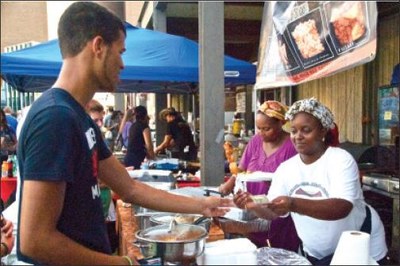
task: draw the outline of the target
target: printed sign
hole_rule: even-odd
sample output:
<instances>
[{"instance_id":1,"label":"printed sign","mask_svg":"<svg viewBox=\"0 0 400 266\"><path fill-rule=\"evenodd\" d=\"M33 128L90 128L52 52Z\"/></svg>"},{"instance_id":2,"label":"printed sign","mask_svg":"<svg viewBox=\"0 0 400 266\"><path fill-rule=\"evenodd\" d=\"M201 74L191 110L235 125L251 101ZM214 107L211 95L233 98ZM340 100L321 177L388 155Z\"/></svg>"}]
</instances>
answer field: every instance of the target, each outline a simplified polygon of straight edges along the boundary
<instances>
[{"instance_id":1,"label":"printed sign","mask_svg":"<svg viewBox=\"0 0 400 266\"><path fill-rule=\"evenodd\" d=\"M256 88L265 88L294 85L340 72L368 62L375 58L376 50L376 31L377 13L376 2L337 2L325 1L313 2L303 1L287 2L274 1L265 3L260 43L260 53L257 73Z\"/></svg>"}]
</instances>

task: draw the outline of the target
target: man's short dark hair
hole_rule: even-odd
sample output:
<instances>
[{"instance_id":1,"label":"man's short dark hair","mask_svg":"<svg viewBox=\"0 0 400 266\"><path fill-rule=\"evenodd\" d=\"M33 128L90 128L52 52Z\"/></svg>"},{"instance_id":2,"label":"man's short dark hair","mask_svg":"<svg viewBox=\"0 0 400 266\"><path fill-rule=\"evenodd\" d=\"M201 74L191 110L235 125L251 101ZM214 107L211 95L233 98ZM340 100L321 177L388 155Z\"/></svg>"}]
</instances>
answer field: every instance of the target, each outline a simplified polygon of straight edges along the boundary
<instances>
[{"instance_id":1,"label":"man's short dark hair","mask_svg":"<svg viewBox=\"0 0 400 266\"><path fill-rule=\"evenodd\" d=\"M61 16L58 26L58 36L61 53L63 58L76 56L84 48L88 41L92 40L95 36L101 36L107 45L110 45L119 38L120 30L126 35L126 30L123 21L110 11L101 5L91 2L75 2L69 6Z\"/></svg>"}]
</instances>

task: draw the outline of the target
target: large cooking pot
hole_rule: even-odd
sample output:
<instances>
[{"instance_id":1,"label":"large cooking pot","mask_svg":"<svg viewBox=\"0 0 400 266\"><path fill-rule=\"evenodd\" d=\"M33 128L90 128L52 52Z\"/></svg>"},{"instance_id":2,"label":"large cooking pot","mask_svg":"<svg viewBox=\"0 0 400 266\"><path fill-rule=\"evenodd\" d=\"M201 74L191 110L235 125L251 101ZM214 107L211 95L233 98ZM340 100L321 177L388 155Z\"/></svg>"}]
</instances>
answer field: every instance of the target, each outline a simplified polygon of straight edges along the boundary
<instances>
[{"instance_id":1,"label":"large cooking pot","mask_svg":"<svg viewBox=\"0 0 400 266\"><path fill-rule=\"evenodd\" d=\"M205 245L205 239L208 235L206 230L203 226L184 224L177 224L171 229L170 225L166 224L148 228L144 230L138 230L135 234L137 240L134 244L139 247L144 258L154 258L158 257L161 258L162 262L172 262L195 261L195 259L203 253Z\"/></svg>"},{"instance_id":2,"label":"large cooking pot","mask_svg":"<svg viewBox=\"0 0 400 266\"><path fill-rule=\"evenodd\" d=\"M150 217L150 221L153 226L165 224L170 224L172 220L174 220L179 224L192 224L194 223L204 216L197 214L186 214L164 213L157 213L159 214L155 214ZM203 227L209 232L211 225L212 219L208 218L203 219L200 223L195 223Z\"/></svg>"},{"instance_id":3,"label":"large cooking pot","mask_svg":"<svg viewBox=\"0 0 400 266\"><path fill-rule=\"evenodd\" d=\"M145 212L141 213L135 213L136 223L138 226L138 230L143 230L150 227L154 226L154 223L150 220L153 215L159 214L163 214L165 212Z\"/></svg>"}]
</instances>

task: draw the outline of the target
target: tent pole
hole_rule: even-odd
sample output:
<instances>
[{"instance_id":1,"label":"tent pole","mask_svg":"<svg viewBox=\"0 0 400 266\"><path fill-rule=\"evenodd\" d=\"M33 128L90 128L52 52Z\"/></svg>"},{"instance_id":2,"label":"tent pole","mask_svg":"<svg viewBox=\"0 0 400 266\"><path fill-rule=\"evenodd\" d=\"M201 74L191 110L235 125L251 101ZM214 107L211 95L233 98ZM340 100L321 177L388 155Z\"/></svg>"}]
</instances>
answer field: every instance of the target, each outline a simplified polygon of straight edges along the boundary
<instances>
[{"instance_id":1,"label":"tent pole","mask_svg":"<svg viewBox=\"0 0 400 266\"><path fill-rule=\"evenodd\" d=\"M193 126L194 124L193 129L194 127L193 134L195 143L198 147L199 142L198 144L197 138L196 123L196 110L195 101L196 103L195 98L195 94L196 93L192 92L192 114Z\"/></svg>"}]
</instances>

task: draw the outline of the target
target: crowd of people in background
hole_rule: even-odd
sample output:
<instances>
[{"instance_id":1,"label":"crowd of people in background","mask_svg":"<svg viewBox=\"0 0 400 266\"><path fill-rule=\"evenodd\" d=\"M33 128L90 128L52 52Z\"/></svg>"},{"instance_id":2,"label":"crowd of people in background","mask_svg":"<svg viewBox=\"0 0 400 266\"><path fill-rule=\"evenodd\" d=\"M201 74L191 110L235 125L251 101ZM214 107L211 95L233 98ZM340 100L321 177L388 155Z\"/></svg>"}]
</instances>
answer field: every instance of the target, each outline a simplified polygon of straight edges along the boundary
<instances>
[{"instance_id":1,"label":"crowd of people in background","mask_svg":"<svg viewBox=\"0 0 400 266\"><path fill-rule=\"evenodd\" d=\"M137 133L134 137L130 136L132 130L131 126L137 122L137 115L136 108L141 112L142 108L146 109L146 115L149 137L148 143L145 143L146 159L153 159L160 154L165 154L169 157L192 161L197 160L197 148L195 144L191 127L184 119L181 114L172 107L163 109L159 114L159 118L167 123L167 130L163 142L150 150L150 146L154 146L154 141L152 138L150 124L150 117L147 113L147 109L142 106L128 107L124 112L120 110L114 110L114 106L103 106L98 100L94 100L88 103L87 109L100 129L105 142L111 152L117 152L121 151L125 154L128 152L129 142L138 142ZM26 116L21 113L27 113L30 106L26 107L17 113L12 110L8 105L1 112L1 134L2 138L1 153L1 161L7 160L8 155L16 153L17 140L16 136L20 128L17 127L19 121ZM140 149L131 145L130 151L128 157L132 157L132 149ZM135 163L136 169L141 164ZM132 162L128 162L129 165L133 166ZM143 157L143 153L141 153L140 157ZM147 137L143 138L147 141Z\"/></svg>"}]
</instances>

